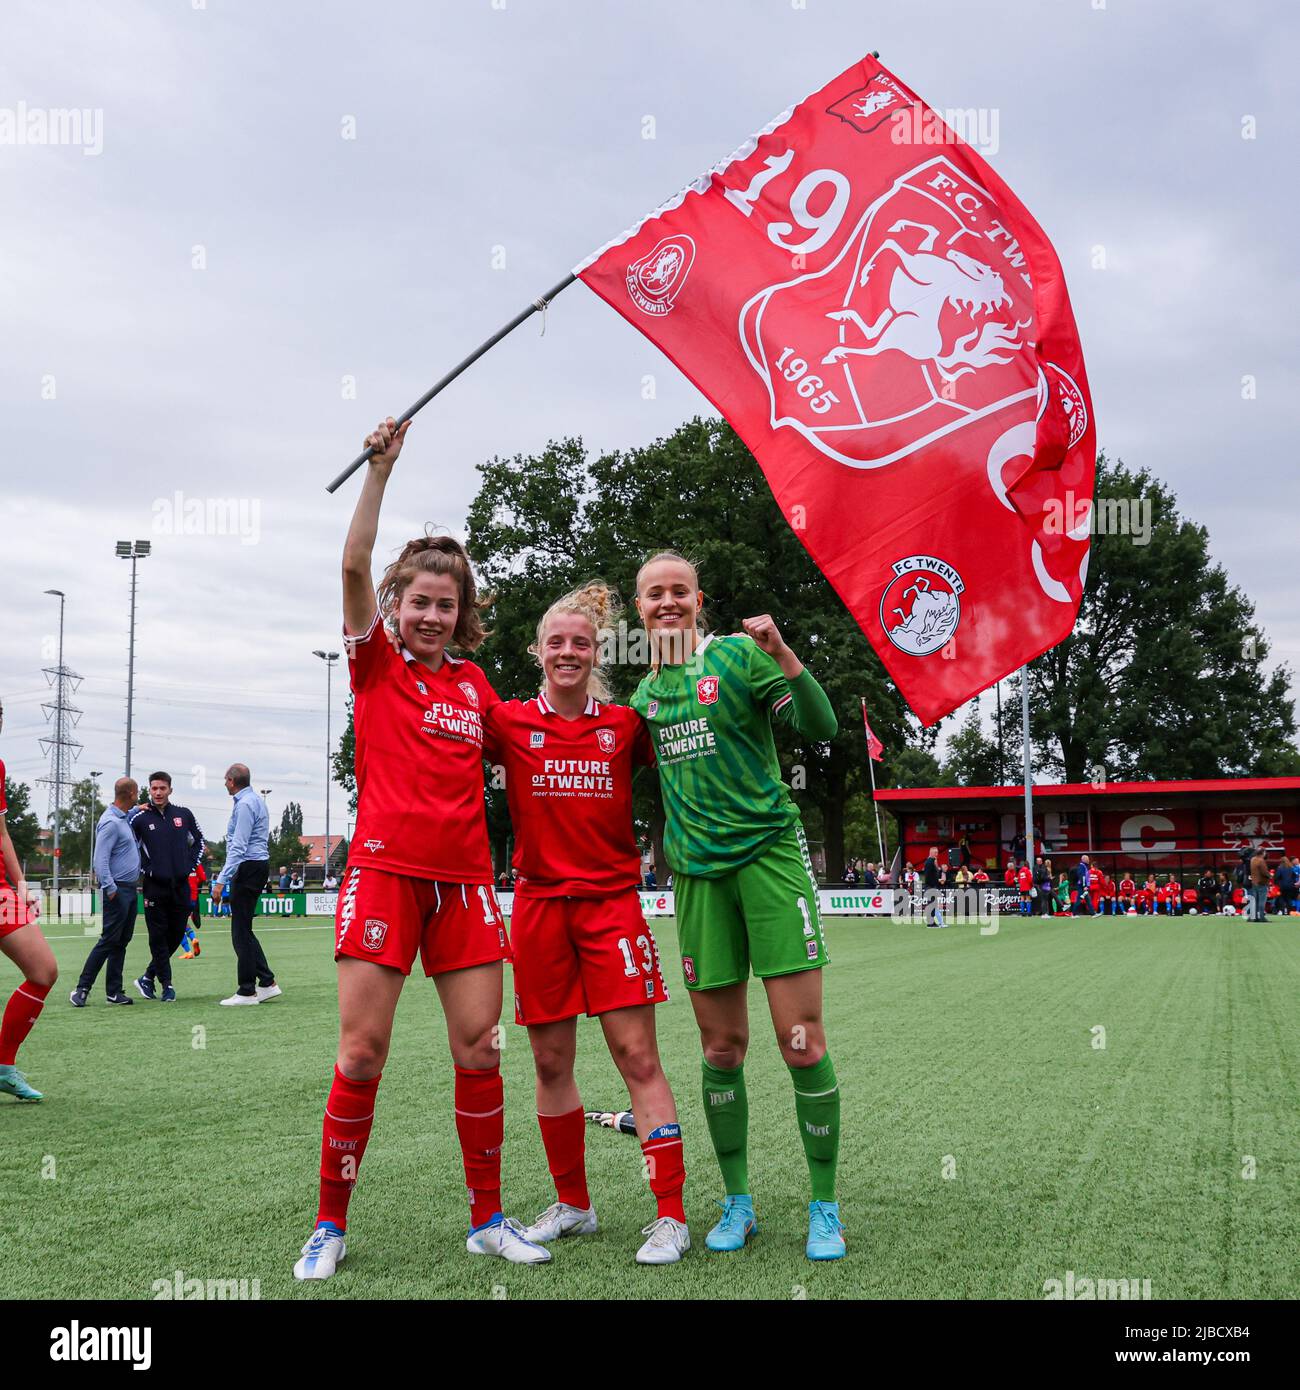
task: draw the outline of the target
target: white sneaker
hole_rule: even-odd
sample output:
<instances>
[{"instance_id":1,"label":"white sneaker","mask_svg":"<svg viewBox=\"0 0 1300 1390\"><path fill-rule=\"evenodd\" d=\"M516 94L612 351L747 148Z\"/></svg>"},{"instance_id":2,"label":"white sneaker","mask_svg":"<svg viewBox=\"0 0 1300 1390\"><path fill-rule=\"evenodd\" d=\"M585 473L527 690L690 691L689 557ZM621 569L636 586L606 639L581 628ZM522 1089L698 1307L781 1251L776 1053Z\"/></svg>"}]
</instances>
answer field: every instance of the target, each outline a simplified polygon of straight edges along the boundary
<instances>
[{"instance_id":1,"label":"white sneaker","mask_svg":"<svg viewBox=\"0 0 1300 1390\"><path fill-rule=\"evenodd\" d=\"M530 1265L550 1262L552 1258L551 1252L541 1245L536 1244L525 1238L523 1229L518 1222L510 1219L500 1218L490 1224L470 1233L465 1246L469 1253L497 1256L513 1263Z\"/></svg>"},{"instance_id":2,"label":"white sneaker","mask_svg":"<svg viewBox=\"0 0 1300 1390\"><path fill-rule=\"evenodd\" d=\"M332 1276L346 1255L346 1247L343 1235L333 1225L323 1224L316 1228L309 1240L302 1248L302 1257L294 1265L294 1277L299 1280L323 1280Z\"/></svg>"},{"instance_id":3,"label":"white sneaker","mask_svg":"<svg viewBox=\"0 0 1300 1390\"><path fill-rule=\"evenodd\" d=\"M283 991L277 984L273 983L272 985L264 987L260 986L256 986L256 998L259 1003L282 995Z\"/></svg>"},{"instance_id":4,"label":"white sneaker","mask_svg":"<svg viewBox=\"0 0 1300 1390\"><path fill-rule=\"evenodd\" d=\"M657 1219L642 1231L648 1238L637 1252L636 1263L658 1265L675 1263L681 1260L684 1253L690 1249L690 1237L688 1227L674 1218L664 1216Z\"/></svg>"},{"instance_id":5,"label":"white sneaker","mask_svg":"<svg viewBox=\"0 0 1300 1390\"><path fill-rule=\"evenodd\" d=\"M523 1232L525 1239L536 1244L544 1244L566 1236L596 1233L598 1226L595 1208L583 1209L557 1201L540 1214Z\"/></svg>"},{"instance_id":6,"label":"white sneaker","mask_svg":"<svg viewBox=\"0 0 1300 1390\"><path fill-rule=\"evenodd\" d=\"M229 997L219 1001L222 1006L232 1006L255 1005L261 1002L260 998L256 995L247 996L237 993Z\"/></svg>"}]
</instances>

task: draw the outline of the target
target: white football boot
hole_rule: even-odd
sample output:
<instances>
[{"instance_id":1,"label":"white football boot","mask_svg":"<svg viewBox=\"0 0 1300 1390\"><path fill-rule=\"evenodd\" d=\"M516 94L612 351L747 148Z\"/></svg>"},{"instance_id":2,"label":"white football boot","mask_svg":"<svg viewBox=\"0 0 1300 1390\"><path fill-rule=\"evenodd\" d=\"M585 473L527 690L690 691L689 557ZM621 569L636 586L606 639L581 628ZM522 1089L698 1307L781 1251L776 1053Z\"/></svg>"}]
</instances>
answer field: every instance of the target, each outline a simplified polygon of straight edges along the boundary
<instances>
[{"instance_id":1,"label":"white football boot","mask_svg":"<svg viewBox=\"0 0 1300 1390\"><path fill-rule=\"evenodd\" d=\"M322 1223L314 1231L308 1242L302 1247L301 1258L295 1264L293 1272L297 1280L323 1280L331 1277L347 1253L343 1234L331 1223Z\"/></svg>"},{"instance_id":2,"label":"white football boot","mask_svg":"<svg viewBox=\"0 0 1300 1390\"><path fill-rule=\"evenodd\" d=\"M536 1244L545 1244L567 1236L591 1234L598 1230L597 1218L594 1206L584 1210L558 1200L540 1214L523 1232L525 1239Z\"/></svg>"},{"instance_id":3,"label":"white football boot","mask_svg":"<svg viewBox=\"0 0 1300 1390\"><path fill-rule=\"evenodd\" d=\"M649 1237L637 1252L636 1263L654 1265L677 1263L691 1246L688 1226L674 1218L665 1216L658 1218L643 1230L642 1234Z\"/></svg>"},{"instance_id":4,"label":"white football boot","mask_svg":"<svg viewBox=\"0 0 1300 1390\"><path fill-rule=\"evenodd\" d=\"M551 1252L543 1246L526 1239L522 1226L516 1221L499 1216L495 1220L480 1228L469 1233L465 1247L469 1253L499 1257L516 1264L532 1265L550 1262L552 1258Z\"/></svg>"}]
</instances>

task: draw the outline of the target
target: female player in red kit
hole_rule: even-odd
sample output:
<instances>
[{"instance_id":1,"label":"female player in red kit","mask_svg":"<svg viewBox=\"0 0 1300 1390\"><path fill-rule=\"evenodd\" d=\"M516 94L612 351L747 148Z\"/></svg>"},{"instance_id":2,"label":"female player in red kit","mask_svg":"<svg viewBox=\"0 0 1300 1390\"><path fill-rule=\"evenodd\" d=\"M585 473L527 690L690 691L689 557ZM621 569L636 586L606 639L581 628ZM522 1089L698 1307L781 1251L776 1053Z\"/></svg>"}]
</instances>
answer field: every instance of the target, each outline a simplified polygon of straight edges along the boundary
<instances>
[{"instance_id":1,"label":"female player in red kit","mask_svg":"<svg viewBox=\"0 0 1300 1390\"><path fill-rule=\"evenodd\" d=\"M636 1257L639 1264L675 1264L691 1244L682 1204L683 1148L674 1099L658 1057L653 1006L667 999L654 937L642 915L639 901L640 859L632 822L632 778L636 767L655 763L649 732L636 711L613 703L597 660L599 635L617 621L618 599L604 583L590 583L554 602L539 623L533 652L544 672L543 688L535 698L494 705L486 716L485 753L503 769L515 841L516 887L511 925L517 1022L527 1027L536 1067L538 1120L558 1199L524 1233L537 1244L598 1229L585 1174L585 1116L574 1077L578 1016L599 1017L607 1046L628 1088L658 1212Z\"/></svg>"},{"instance_id":2,"label":"female player in red kit","mask_svg":"<svg viewBox=\"0 0 1300 1390\"><path fill-rule=\"evenodd\" d=\"M0 1018L0 1092L24 1101L41 1101L42 1093L34 1089L15 1065L17 1052L43 1010L45 1000L57 978L57 967L52 951L37 922L37 908L29 903L27 886L6 825L5 768L0 761L0 951L17 965L25 978L10 997ZM0 727L4 719L0 708Z\"/></svg>"},{"instance_id":3,"label":"female player in red kit","mask_svg":"<svg viewBox=\"0 0 1300 1390\"><path fill-rule=\"evenodd\" d=\"M328 1279L346 1253L344 1234L348 1203L371 1129L379 1079L387 1057L397 999L418 953L441 998L455 1070L455 1117L471 1204L468 1251L526 1264L547 1263L552 1255L502 1216L500 1186L503 1104L497 1035L502 999L502 963L511 952L493 891L482 774L483 718L499 699L476 664L449 655L449 643L471 651L483 640L474 576L464 547L448 536L409 541L375 592L370 564L383 494L408 428L388 419L365 442L374 449L343 552L344 629L354 700L358 815L337 910L335 956L339 966L340 1042L323 1128L319 1206L315 1229L293 1271L298 1279ZM384 625L401 636L401 653L384 638Z\"/></svg>"}]
</instances>

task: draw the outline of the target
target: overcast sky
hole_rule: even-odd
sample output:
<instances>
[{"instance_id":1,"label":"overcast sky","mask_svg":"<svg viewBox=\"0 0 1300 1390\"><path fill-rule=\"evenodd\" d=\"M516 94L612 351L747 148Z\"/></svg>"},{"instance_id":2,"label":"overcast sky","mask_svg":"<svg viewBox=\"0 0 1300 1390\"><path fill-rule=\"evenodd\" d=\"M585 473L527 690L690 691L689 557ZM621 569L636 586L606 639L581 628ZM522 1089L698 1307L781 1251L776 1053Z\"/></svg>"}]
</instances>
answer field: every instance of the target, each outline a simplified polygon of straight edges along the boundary
<instances>
[{"instance_id":1,"label":"overcast sky","mask_svg":"<svg viewBox=\"0 0 1300 1390\"><path fill-rule=\"evenodd\" d=\"M278 815L288 797L304 803L308 833L324 830L325 670L311 649L339 646L338 557L356 490L323 491L378 416L401 411L449 366L585 256L871 48L935 109L981 108L997 127L987 155L1046 229L1063 262L1086 353L1102 447L1166 479L1256 608L1277 658L1300 667L1294 493L1300 281L1296 274L1297 23L1294 5L1146 0L472 0L116 0L111 4L7 0L0 14L0 113L65 107L97 111L79 146L0 144L0 409L3 418L0 683L6 718L0 749L11 775L32 782L47 767L38 743L58 605L43 590L67 591L66 663L82 673L79 776L97 768L105 784L123 767L129 567L113 556L117 539L150 538L155 553L140 566L134 771L168 768L211 839L225 832L224 766L244 759ZM391 487L376 562L429 521L462 528L480 460L580 433L592 449L641 445L709 406L641 336L578 284L547 315L516 333L420 416ZM166 534L176 491L191 503L236 498L245 534ZM341 669L334 685L337 736L347 683ZM347 813L335 792L334 832Z\"/></svg>"}]
</instances>

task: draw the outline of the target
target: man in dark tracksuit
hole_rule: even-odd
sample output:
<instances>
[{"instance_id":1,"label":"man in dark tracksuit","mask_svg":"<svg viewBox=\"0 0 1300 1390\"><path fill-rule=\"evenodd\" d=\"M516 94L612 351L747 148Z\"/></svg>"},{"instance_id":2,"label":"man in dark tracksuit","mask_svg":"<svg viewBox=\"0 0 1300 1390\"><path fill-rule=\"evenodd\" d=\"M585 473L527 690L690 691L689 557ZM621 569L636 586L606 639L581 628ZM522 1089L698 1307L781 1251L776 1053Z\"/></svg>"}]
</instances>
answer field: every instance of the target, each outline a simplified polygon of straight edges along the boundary
<instances>
[{"instance_id":1,"label":"man in dark tracksuit","mask_svg":"<svg viewBox=\"0 0 1300 1390\"><path fill-rule=\"evenodd\" d=\"M143 998L156 999L155 984L161 987L162 1002L173 1002L176 997L172 982L171 958L181 943L190 910L189 877L203 856L206 844L191 810L171 804L172 781L166 772L152 772L149 781L149 803L133 812L130 823L140 849L144 910L152 959L144 974L134 982Z\"/></svg>"},{"instance_id":2,"label":"man in dark tracksuit","mask_svg":"<svg viewBox=\"0 0 1300 1390\"><path fill-rule=\"evenodd\" d=\"M945 926L940 895L943 884L944 876L939 866L938 848L931 848L930 854L924 862L922 872L924 893L923 897L927 927L940 928Z\"/></svg>"}]
</instances>

